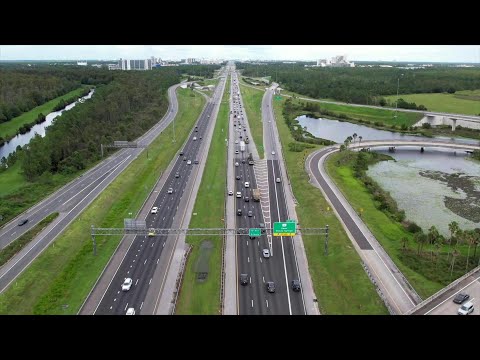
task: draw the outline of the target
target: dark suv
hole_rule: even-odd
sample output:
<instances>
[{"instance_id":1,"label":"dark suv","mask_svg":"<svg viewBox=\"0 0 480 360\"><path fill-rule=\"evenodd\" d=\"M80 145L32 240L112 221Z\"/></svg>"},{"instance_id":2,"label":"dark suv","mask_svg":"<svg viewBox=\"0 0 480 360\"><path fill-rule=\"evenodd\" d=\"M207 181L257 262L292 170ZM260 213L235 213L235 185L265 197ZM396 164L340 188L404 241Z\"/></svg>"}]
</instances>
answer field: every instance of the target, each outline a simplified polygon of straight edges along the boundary
<instances>
[{"instance_id":1,"label":"dark suv","mask_svg":"<svg viewBox=\"0 0 480 360\"><path fill-rule=\"evenodd\" d=\"M248 285L249 280L248 275L249 274L240 274L240 284L243 285Z\"/></svg>"},{"instance_id":2,"label":"dark suv","mask_svg":"<svg viewBox=\"0 0 480 360\"><path fill-rule=\"evenodd\" d=\"M267 282L266 285L267 291L270 293L274 293L275 291L275 283L273 282Z\"/></svg>"},{"instance_id":3,"label":"dark suv","mask_svg":"<svg viewBox=\"0 0 480 360\"><path fill-rule=\"evenodd\" d=\"M291 282L292 290L294 291L298 291L296 292L300 291L300 281L298 280L292 280Z\"/></svg>"},{"instance_id":4,"label":"dark suv","mask_svg":"<svg viewBox=\"0 0 480 360\"><path fill-rule=\"evenodd\" d=\"M240 216L242 215L242 209L238 209L237 211L237 215Z\"/></svg>"},{"instance_id":5,"label":"dark suv","mask_svg":"<svg viewBox=\"0 0 480 360\"><path fill-rule=\"evenodd\" d=\"M458 293L453 300L454 303L461 304L465 301L471 297L468 294L464 293Z\"/></svg>"},{"instance_id":6,"label":"dark suv","mask_svg":"<svg viewBox=\"0 0 480 360\"><path fill-rule=\"evenodd\" d=\"M18 226L22 226L28 222L28 219L22 219L18 224Z\"/></svg>"}]
</instances>

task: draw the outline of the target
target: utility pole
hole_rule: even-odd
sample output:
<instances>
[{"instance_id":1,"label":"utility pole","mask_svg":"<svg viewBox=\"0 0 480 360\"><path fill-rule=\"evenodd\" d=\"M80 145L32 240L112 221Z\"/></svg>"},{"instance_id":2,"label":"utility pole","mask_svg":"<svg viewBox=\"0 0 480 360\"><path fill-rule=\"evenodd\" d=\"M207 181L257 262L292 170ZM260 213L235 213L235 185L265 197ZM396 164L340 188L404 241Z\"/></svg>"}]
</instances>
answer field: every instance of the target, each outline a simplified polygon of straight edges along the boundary
<instances>
[{"instance_id":1,"label":"utility pole","mask_svg":"<svg viewBox=\"0 0 480 360\"><path fill-rule=\"evenodd\" d=\"M328 237L329 225L326 225L325 234L325 246L324 255L328 255Z\"/></svg>"},{"instance_id":2,"label":"utility pole","mask_svg":"<svg viewBox=\"0 0 480 360\"><path fill-rule=\"evenodd\" d=\"M397 93L396 106L394 118L398 117L397 116L398 101L399 93L399 82L400 76L402 76L405 74L401 74L398 78L397 85Z\"/></svg>"}]
</instances>

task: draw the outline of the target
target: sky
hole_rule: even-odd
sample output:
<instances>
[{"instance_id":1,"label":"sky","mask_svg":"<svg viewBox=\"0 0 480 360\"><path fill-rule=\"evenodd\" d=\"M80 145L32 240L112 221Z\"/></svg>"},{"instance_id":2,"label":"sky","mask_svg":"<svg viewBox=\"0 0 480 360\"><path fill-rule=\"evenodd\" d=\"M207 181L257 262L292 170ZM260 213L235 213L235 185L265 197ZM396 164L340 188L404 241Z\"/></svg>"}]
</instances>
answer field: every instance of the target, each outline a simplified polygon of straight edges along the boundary
<instances>
[{"instance_id":1,"label":"sky","mask_svg":"<svg viewBox=\"0 0 480 360\"><path fill-rule=\"evenodd\" d=\"M317 59L330 58L337 55L346 55L349 61L408 61L431 62L480 62L480 45L0 45L0 60L113 60L121 58L147 58L152 56L159 57L165 60L178 60L186 58L224 59L253 60L301 60L316 61Z\"/></svg>"}]
</instances>

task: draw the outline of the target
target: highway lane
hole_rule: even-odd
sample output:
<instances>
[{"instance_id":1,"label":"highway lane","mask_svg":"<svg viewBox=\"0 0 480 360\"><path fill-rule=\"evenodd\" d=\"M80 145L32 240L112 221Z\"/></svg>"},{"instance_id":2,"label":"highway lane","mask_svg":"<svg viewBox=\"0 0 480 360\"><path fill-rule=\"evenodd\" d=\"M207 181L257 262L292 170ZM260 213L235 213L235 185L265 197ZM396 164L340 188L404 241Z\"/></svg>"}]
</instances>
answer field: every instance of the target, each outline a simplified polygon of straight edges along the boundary
<instances>
[{"instance_id":1,"label":"highway lane","mask_svg":"<svg viewBox=\"0 0 480 360\"><path fill-rule=\"evenodd\" d=\"M138 315L141 311L158 264L161 260L167 236L136 236L103 296L94 314L125 314L127 308L133 307ZM218 90L223 86L217 86L213 101L208 102L197 122L198 129L192 131L186 144L183 149L184 155L174 159L175 163L166 181L154 202L154 206L158 206L158 214L149 213L146 218L147 226L157 228L170 228L176 216L180 216L184 210L178 207L192 172L199 148L210 122L212 111L222 94ZM126 277L132 278L133 285L129 292L121 292L121 285ZM171 186L173 193L169 195L167 191ZM191 160L193 164L189 165L184 159ZM180 178L174 177L178 171ZM198 140L193 140L194 136Z\"/></svg>"},{"instance_id":2,"label":"highway lane","mask_svg":"<svg viewBox=\"0 0 480 360\"><path fill-rule=\"evenodd\" d=\"M29 221L26 226L18 227L16 219L0 229L0 243L2 248L17 238L40 221L47 215L58 210L60 215L51 226L51 230L45 235L34 240L0 269L0 293L4 290L53 240L59 234L132 162L144 149L138 148L122 149L96 166L63 187L56 192L34 206L19 218L27 217ZM168 94L170 105L164 117L144 135L136 140L140 145L148 145L169 125L176 115L178 110L178 104L175 93L176 89L180 84L168 88Z\"/></svg>"}]
</instances>

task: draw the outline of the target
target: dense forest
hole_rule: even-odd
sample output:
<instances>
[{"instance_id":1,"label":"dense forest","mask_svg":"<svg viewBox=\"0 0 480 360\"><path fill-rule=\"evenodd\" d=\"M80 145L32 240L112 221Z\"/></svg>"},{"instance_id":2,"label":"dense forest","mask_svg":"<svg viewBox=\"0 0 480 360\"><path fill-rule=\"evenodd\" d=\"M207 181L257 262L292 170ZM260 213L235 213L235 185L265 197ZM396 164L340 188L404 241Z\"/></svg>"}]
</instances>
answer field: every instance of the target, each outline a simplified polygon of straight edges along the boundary
<instances>
[{"instance_id":1,"label":"dense forest","mask_svg":"<svg viewBox=\"0 0 480 360\"><path fill-rule=\"evenodd\" d=\"M422 93L439 93L443 92L454 93L458 90L469 90L480 89L480 68L462 68L436 67L424 69L414 69L410 70L395 68L322 68L305 67L298 64L255 65L244 63L237 63L237 69L243 69L242 76L271 76L273 81L280 83L285 89L316 98L329 98L350 103L386 105L386 101L381 96L397 94L397 84L399 83L399 94ZM416 104L399 101L398 107L419 108Z\"/></svg>"},{"instance_id":2,"label":"dense forest","mask_svg":"<svg viewBox=\"0 0 480 360\"><path fill-rule=\"evenodd\" d=\"M28 180L33 181L45 172L56 173L56 172L71 173L85 168L100 157L100 143L106 144L118 140L133 140L143 134L157 122L163 115L168 107L168 100L165 91L172 85L179 82L179 75L172 68L154 72L114 72L114 80L107 85L99 86L91 99L80 106L75 107L54 120L53 124L47 128L47 135L43 138L38 135L21 151L16 151L15 158L20 155L23 160L21 165L24 175Z\"/></svg>"},{"instance_id":3,"label":"dense forest","mask_svg":"<svg viewBox=\"0 0 480 360\"><path fill-rule=\"evenodd\" d=\"M82 84L96 85L109 83L113 79L112 72L90 67L62 67L42 66L28 67L24 65L19 66L4 66L0 67L0 123L8 121L46 102L63 95L77 88Z\"/></svg>"}]
</instances>

